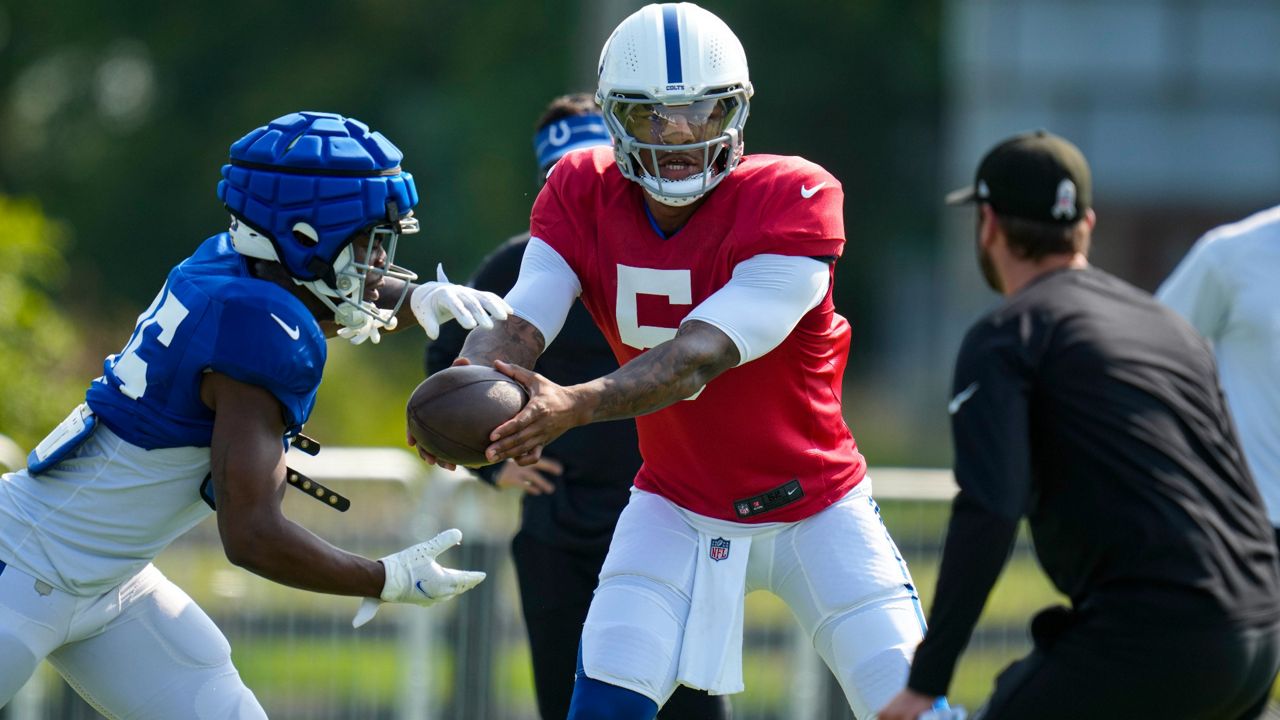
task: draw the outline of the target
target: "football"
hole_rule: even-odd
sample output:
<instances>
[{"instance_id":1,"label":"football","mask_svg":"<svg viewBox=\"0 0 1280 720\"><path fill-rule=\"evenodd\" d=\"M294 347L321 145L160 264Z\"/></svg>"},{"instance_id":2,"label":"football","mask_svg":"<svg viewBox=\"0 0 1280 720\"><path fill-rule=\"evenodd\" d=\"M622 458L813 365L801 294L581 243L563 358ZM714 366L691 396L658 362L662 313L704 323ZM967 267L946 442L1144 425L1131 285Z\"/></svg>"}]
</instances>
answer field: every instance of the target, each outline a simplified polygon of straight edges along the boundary
<instances>
[{"instance_id":1,"label":"football","mask_svg":"<svg viewBox=\"0 0 1280 720\"><path fill-rule=\"evenodd\" d=\"M484 456L485 449L490 445L489 436L493 429L518 413L528 400L528 393L524 387L509 377L490 367L478 365L452 366L430 376L413 391L406 406L408 430L421 447L442 461L469 467L478 467L491 464Z\"/></svg>"}]
</instances>

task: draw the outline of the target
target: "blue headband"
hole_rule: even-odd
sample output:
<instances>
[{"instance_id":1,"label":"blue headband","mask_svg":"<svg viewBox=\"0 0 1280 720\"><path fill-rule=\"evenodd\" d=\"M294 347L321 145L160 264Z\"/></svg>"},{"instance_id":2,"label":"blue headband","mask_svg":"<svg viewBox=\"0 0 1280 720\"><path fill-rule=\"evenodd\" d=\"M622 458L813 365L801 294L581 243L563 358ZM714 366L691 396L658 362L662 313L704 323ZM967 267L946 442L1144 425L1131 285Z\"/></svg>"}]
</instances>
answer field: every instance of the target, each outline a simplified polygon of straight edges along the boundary
<instances>
[{"instance_id":1,"label":"blue headband","mask_svg":"<svg viewBox=\"0 0 1280 720\"><path fill-rule=\"evenodd\" d=\"M598 145L609 145L611 141L601 115L594 113L566 117L548 124L537 132L534 139L534 148L539 167L545 171L561 157L571 150Z\"/></svg>"}]
</instances>

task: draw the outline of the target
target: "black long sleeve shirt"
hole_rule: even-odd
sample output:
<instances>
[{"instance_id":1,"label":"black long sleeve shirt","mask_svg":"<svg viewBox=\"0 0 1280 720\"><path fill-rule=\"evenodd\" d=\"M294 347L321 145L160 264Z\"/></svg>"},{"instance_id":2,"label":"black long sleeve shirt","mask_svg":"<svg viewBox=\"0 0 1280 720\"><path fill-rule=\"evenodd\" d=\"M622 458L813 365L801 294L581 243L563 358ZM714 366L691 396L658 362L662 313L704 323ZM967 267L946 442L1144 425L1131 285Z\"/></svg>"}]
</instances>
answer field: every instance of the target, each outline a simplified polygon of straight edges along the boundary
<instances>
[{"instance_id":1,"label":"black long sleeve shirt","mask_svg":"<svg viewBox=\"0 0 1280 720\"><path fill-rule=\"evenodd\" d=\"M1269 622L1280 616L1280 580L1274 536L1240 449L1218 382L1212 352L1192 328L1147 294L1097 269L1055 271L1040 277L970 329L957 358L951 406L956 478L961 490L955 501L928 630L913 663L908 686L926 695L944 695L960 655L1012 547L1020 517L1027 516L1038 560L1056 587L1078 608L1109 614L1124 622L1185 627Z\"/></svg>"}]
</instances>

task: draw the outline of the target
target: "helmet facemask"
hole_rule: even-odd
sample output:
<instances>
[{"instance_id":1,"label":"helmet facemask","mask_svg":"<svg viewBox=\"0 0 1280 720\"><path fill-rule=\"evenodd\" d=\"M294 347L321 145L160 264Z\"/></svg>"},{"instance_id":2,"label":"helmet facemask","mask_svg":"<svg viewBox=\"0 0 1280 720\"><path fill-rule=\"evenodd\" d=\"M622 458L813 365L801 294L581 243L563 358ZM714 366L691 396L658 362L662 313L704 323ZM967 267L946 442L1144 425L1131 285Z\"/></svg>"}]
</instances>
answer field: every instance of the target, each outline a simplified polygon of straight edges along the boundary
<instances>
[{"instance_id":1,"label":"helmet facemask","mask_svg":"<svg viewBox=\"0 0 1280 720\"><path fill-rule=\"evenodd\" d=\"M303 280L293 277L293 282L307 289L334 313L334 320L341 326L359 331L370 325L379 330L393 331L397 324L396 315L408 292L401 292L393 308L380 308L365 298L367 291L381 282L381 278L392 278L407 283L417 280L417 273L393 263L400 236L419 233L419 223L411 213L394 221L377 224L353 236L352 241L343 246L327 270L317 280ZM242 220L233 216L229 233L234 247L243 255L281 262L272 243ZM309 223L299 222L293 228L294 238L304 244L317 242L317 233ZM375 264L368 261L371 255L377 255L380 249L386 258ZM365 248L361 254L357 252L359 246Z\"/></svg>"},{"instance_id":2,"label":"helmet facemask","mask_svg":"<svg viewBox=\"0 0 1280 720\"><path fill-rule=\"evenodd\" d=\"M333 311L335 322L344 327L360 330L371 324L378 330L394 330L397 324L396 314L407 296L408 292L401 292L392 308L380 308L365 295L386 277L408 283L417 279L417 274L408 269L394 264L395 252L401 235L416 234L419 230L418 220L410 214L396 221L373 226L361 235L367 238L363 244L364 253L357 253L360 235L341 250L333 264L332 275L313 281L294 281L308 289ZM381 249L386 259L375 265L368 260Z\"/></svg>"},{"instance_id":3,"label":"helmet facemask","mask_svg":"<svg viewBox=\"0 0 1280 720\"><path fill-rule=\"evenodd\" d=\"M702 93L689 99L675 98L656 99L646 94L615 92L601 99L607 127L615 139L615 154L622 174L643 186L654 199L671 206L687 205L699 199L721 182L740 161L743 153L742 130L748 114L748 91L739 85ZM684 165L692 165L690 172Z\"/></svg>"}]
</instances>

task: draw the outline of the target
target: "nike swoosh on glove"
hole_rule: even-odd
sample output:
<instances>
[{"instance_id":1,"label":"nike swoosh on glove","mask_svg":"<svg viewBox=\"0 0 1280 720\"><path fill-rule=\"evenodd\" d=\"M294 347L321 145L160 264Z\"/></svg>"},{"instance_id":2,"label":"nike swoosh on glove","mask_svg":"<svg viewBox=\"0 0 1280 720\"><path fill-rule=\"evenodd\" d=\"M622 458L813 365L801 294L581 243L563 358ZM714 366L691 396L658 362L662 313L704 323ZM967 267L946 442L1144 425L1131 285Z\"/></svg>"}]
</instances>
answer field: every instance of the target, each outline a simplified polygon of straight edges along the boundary
<instances>
[{"instance_id":1,"label":"nike swoosh on glove","mask_svg":"<svg viewBox=\"0 0 1280 720\"><path fill-rule=\"evenodd\" d=\"M455 318L462 328L470 330L477 326L483 329L492 329L494 320L505 320L512 310L502 298L493 293L451 283L443 271L442 263L437 265L437 280L424 283L415 289L409 299L411 309L430 339L437 339L441 324Z\"/></svg>"},{"instance_id":2,"label":"nike swoosh on glove","mask_svg":"<svg viewBox=\"0 0 1280 720\"><path fill-rule=\"evenodd\" d=\"M353 627L358 628L372 619L383 602L407 603L428 606L460 594L478 585L486 576L485 572L456 570L439 565L434 559L445 550L460 543L463 535L459 529L448 529L429 540L381 558L385 571L385 580L380 599L365 597L352 622Z\"/></svg>"}]
</instances>

